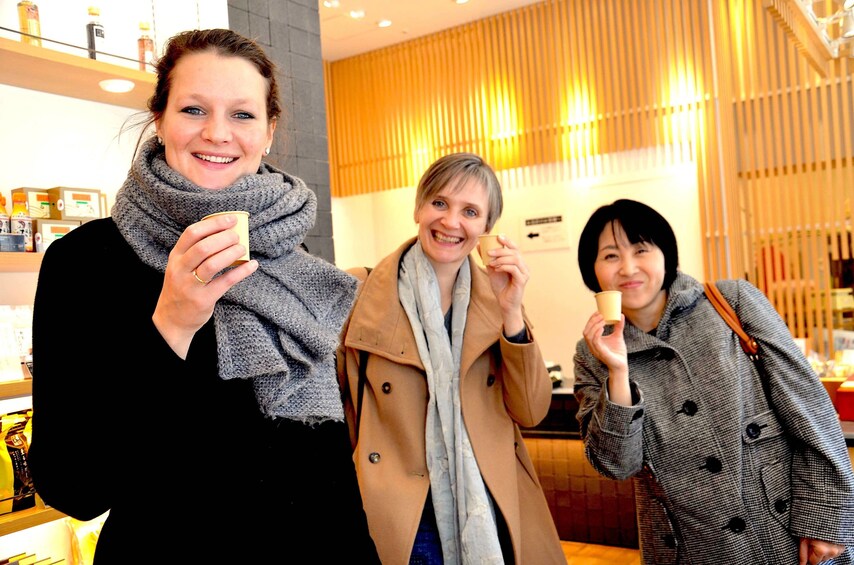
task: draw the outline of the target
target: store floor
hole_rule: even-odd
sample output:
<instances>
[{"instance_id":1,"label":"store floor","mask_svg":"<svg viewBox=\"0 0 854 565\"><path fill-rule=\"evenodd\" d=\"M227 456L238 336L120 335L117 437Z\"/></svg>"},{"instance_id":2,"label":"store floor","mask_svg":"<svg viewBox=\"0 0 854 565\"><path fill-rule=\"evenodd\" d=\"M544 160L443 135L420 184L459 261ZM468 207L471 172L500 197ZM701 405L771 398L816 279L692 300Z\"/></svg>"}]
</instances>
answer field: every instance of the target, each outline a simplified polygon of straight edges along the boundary
<instances>
[{"instance_id":1,"label":"store floor","mask_svg":"<svg viewBox=\"0 0 854 565\"><path fill-rule=\"evenodd\" d=\"M569 541L561 541L564 553L567 559L567 565L641 565L639 550Z\"/></svg>"}]
</instances>

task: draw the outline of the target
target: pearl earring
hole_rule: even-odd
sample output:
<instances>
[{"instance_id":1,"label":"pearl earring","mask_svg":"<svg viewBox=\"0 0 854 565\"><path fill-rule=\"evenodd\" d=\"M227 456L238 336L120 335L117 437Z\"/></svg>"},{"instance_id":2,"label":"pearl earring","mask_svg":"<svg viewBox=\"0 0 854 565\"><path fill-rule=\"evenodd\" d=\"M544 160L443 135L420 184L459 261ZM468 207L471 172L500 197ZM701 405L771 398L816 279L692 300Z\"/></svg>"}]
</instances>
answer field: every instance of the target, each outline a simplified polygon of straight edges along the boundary
<instances>
[{"instance_id":1,"label":"pearl earring","mask_svg":"<svg viewBox=\"0 0 854 565\"><path fill-rule=\"evenodd\" d=\"M163 145L163 140L158 134L157 139L157 141L159 145Z\"/></svg>"},{"instance_id":2,"label":"pearl earring","mask_svg":"<svg viewBox=\"0 0 854 565\"><path fill-rule=\"evenodd\" d=\"M270 147L266 147L268 148L265 148L264 153L265 156L270 154Z\"/></svg>"}]
</instances>

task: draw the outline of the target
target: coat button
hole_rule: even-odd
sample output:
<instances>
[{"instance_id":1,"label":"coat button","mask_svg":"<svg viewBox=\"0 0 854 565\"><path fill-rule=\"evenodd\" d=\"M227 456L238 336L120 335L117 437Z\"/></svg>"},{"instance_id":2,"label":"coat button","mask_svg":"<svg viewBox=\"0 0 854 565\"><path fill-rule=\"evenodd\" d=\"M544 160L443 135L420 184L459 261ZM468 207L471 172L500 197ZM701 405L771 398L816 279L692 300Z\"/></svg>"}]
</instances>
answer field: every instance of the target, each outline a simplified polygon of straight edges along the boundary
<instances>
[{"instance_id":1,"label":"coat button","mask_svg":"<svg viewBox=\"0 0 854 565\"><path fill-rule=\"evenodd\" d=\"M388 382L384 382L381 388L383 393L388 394L390 393L391 389L391 384Z\"/></svg>"},{"instance_id":2,"label":"coat button","mask_svg":"<svg viewBox=\"0 0 854 565\"><path fill-rule=\"evenodd\" d=\"M379 462L380 460L380 454L376 452L372 452L369 456L369 460L370 462L375 464Z\"/></svg>"},{"instance_id":3,"label":"coat button","mask_svg":"<svg viewBox=\"0 0 854 565\"><path fill-rule=\"evenodd\" d=\"M705 464L699 468L701 469L705 469L712 473L716 473L720 472L722 468L722 464L720 460L712 456L706 457Z\"/></svg>"},{"instance_id":4,"label":"coat button","mask_svg":"<svg viewBox=\"0 0 854 565\"><path fill-rule=\"evenodd\" d=\"M746 428L746 433L748 437L752 439L756 439L760 437L761 433L761 427L756 422L749 424Z\"/></svg>"},{"instance_id":5,"label":"coat button","mask_svg":"<svg viewBox=\"0 0 854 565\"><path fill-rule=\"evenodd\" d=\"M666 548L672 549L676 549L676 542L675 537L671 534L665 534L662 538L664 544Z\"/></svg>"},{"instance_id":6,"label":"coat button","mask_svg":"<svg viewBox=\"0 0 854 565\"><path fill-rule=\"evenodd\" d=\"M493 386L495 381L495 376L493 375L489 375L487 379L487 386Z\"/></svg>"},{"instance_id":7,"label":"coat button","mask_svg":"<svg viewBox=\"0 0 854 565\"><path fill-rule=\"evenodd\" d=\"M786 512L788 508L788 503L786 500L778 499L774 504L775 511L780 514L782 514Z\"/></svg>"},{"instance_id":8,"label":"coat button","mask_svg":"<svg viewBox=\"0 0 854 565\"><path fill-rule=\"evenodd\" d=\"M685 400L681 408L676 414L683 413L688 416L692 416L696 414L698 410L697 404L691 400Z\"/></svg>"},{"instance_id":9,"label":"coat button","mask_svg":"<svg viewBox=\"0 0 854 565\"><path fill-rule=\"evenodd\" d=\"M734 533L741 533L745 530L746 526L746 522L742 518L738 517L732 517L723 529L728 529Z\"/></svg>"}]
</instances>

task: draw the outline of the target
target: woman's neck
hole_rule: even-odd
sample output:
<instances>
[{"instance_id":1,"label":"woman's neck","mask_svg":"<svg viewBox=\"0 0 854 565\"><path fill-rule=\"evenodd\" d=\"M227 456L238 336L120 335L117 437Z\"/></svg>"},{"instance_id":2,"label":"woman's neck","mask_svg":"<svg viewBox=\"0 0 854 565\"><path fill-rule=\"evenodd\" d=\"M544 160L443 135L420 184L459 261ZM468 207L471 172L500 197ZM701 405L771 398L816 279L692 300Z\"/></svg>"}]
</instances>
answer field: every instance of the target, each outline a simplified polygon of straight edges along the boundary
<instances>
[{"instance_id":1,"label":"woman's neck","mask_svg":"<svg viewBox=\"0 0 854 565\"><path fill-rule=\"evenodd\" d=\"M657 327L663 314L664 309L667 301L667 290L661 290L650 303L640 309L632 310L623 310L628 321L643 332L649 332Z\"/></svg>"},{"instance_id":2,"label":"woman's neck","mask_svg":"<svg viewBox=\"0 0 854 565\"><path fill-rule=\"evenodd\" d=\"M435 263L431 261L437 280L440 292L441 305L443 314L451 307L453 299L453 291L456 279L462 262L457 264L441 263Z\"/></svg>"}]
</instances>

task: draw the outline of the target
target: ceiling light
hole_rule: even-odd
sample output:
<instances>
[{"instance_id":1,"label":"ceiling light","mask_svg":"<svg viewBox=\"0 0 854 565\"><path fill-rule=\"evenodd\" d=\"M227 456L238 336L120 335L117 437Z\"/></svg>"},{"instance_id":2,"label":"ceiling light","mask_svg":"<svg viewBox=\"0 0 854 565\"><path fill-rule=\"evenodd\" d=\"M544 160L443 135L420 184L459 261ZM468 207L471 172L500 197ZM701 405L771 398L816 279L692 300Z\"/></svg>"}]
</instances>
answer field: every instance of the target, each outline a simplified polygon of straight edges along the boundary
<instances>
[{"instance_id":1,"label":"ceiling light","mask_svg":"<svg viewBox=\"0 0 854 565\"><path fill-rule=\"evenodd\" d=\"M846 14L843 19L842 26L842 38L854 38L854 10L849 10ZM854 2L854 0L850 1Z\"/></svg>"},{"instance_id":2,"label":"ceiling light","mask_svg":"<svg viewBox=\"0 0 854 565\"><path fill-rule=\"evenodd\" d=\"M470 0L455 0L453 1L457 4L464 4L468 2ZM853 2L854 2L854 0L850 0Z\"/></svg>"},{"instance_id":3,"label":"ceiling light","mask_svg":"<svg viewBox=\"0 0 854 565\"><path fill-rule=\"evenodd\" d=\"M135 83L129 80L121 79L107 79L99 82L99 85L102 90L113 93L122 93L129 92L135 88Z\"/></svg>"},{"instance_id":4,"label":"ceiling light","mask_svg":"<svg viewBox=\"0 0 854 565\"><path fill-rule=\"evenodd\" d=\"M341 5L340 4L339 0L324 0L323 5L327 8L337 8Z\"/></svg>"},{"instance_id":5,"label":"ceiling light","mask_svg":"<svg viewBox=\"0 0 854 565\"><path fill-rule=\"evenodd\" d=\"M382 19L384 20L381 20L377 23L378 27L383 28L389 27L392 25L392 21L387 19Z\"/></svg>"},{"instance_id":6,"label":"ceiling light","mask_svg":"<svg viewBox=\"0 0 854 565\"><path fill-rule=\"evenodd\" d=\"M349 12L350 17L354 19L361 19L365 17L365 11L363 10L353 10Z\"/></svg>"}]
</instances>

